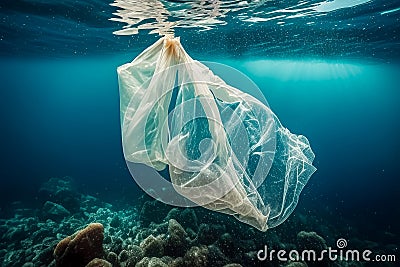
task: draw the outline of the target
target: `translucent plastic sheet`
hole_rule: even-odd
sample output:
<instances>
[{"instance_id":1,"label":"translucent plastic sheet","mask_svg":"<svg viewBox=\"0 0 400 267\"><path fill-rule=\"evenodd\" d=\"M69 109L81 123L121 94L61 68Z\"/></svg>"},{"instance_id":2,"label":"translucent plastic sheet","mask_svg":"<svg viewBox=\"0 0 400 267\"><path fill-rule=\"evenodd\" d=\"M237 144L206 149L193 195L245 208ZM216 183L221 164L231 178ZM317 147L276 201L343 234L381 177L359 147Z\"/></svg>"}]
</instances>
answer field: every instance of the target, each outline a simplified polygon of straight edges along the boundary
<instances>
[{"instance_id":1,"label":"translucent plastic sheet","mask_svg":"<svg viewBox=\"0 0 400 267\"><path fill-rule=\"evenodd\" d=\"M143 52L133 61L118 68L121 104L122 140L125 159L130 162L142 163L159 171L167 169L176 192L197 204L212 210L233 215L238 219L253 226L262 231L280 224L290 215L296 206L301 192L310 177L316 169L312 164L314 156L308 141L304 136L292 134L282 126L275 114L265 105L254 97L228 85L200 62L194 60L185 52L178 38L163 37Z\"/></svg>"}]
</instances>

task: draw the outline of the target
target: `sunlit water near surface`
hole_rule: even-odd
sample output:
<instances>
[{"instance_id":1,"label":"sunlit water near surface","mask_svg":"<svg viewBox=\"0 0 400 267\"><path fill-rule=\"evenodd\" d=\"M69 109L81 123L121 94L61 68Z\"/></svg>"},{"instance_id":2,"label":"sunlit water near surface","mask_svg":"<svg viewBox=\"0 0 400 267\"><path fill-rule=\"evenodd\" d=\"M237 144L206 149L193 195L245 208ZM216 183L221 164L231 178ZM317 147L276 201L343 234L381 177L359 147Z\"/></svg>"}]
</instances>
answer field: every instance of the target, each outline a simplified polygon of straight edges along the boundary
<instances>
[{"instance_id":1,"label":"sunlit water near surface","mask_svg":"<svg viewBox=\"0 0 400 267\"><path fill-rule=\"evenodd\" d=\"M80 1L15 1L7 0L0 3L0 11L2 18L0 37L0 53L4 55L59 56L113 54L123 52L136 53L142 50L157 39L159 34L172 33L181 37L187 49L198 56L212 56L221 55L225 57L303 57L308 56L319 57L336 56L345 57L384 58L388 60L399 56L398 46L399 40L399 4L397 0L374 1L365 0L303 1L240 1L236 0L218 1L121 1L100 1L96 0Z\"/></svg>"},{"instance_id":2,"label":"sunlit water near surface","mask_svg":"<svg viewBox=\"0 0 400 267\"><path fill-rule=\"evenodd\" d=\"M248 76L260 87L273 111L277 114L283 124L293 132L306 135L316 155L315 164L318 170L312 177L301 196L298 208L312 214L325 214L328 221L334 218L347 218L350 227L361 229L373 238L384 232L399 234L399 200L398 189L400 185L398 165L400 146L400 88L400 2L395 0L375 1L364 0L302 1L114 1L57 1L37 0L11 1L7 0L0 3L0 89L2 128L1 204L4 210L11 201L28 200L34 198L40 184L50 177L72 176L84 191L111 201L118 199L121 195L140 194L125 165L121 149L118 92L116 67L129 61L164 34L179 36L187 52L195 59L219 62L238 69Z\"/></svg>"}]
</instances>

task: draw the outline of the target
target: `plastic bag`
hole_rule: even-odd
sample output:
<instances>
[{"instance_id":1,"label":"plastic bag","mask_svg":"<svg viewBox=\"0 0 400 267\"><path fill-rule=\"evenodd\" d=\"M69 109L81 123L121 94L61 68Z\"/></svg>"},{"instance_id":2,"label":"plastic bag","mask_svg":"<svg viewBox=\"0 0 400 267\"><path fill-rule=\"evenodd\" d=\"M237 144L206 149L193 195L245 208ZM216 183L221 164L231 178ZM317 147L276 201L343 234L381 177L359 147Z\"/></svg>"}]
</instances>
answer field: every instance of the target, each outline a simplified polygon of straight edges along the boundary
<instances>
[{"instance_id":1,"label":"plastic bag","mask_svg":"<svg viewBox=\"0 0 400 267\"><path fill-rule=\"evenodd\" d=\"M118 68L121 107L122 141L125 159L130 162L141 163L160 171L167 169L170 178L176 192L199 205L212 210L233 215L241 221L251 225L262 231L280 224L291 214L297 204L300 193L316 169L312 164L314 156L308 141L304 136L292 134L282 126L275 114L265 105L254 97L228 85L204 65L190 57L181 46L179 38L163 37L132 61Z\"/></svg>"}]
</instances>

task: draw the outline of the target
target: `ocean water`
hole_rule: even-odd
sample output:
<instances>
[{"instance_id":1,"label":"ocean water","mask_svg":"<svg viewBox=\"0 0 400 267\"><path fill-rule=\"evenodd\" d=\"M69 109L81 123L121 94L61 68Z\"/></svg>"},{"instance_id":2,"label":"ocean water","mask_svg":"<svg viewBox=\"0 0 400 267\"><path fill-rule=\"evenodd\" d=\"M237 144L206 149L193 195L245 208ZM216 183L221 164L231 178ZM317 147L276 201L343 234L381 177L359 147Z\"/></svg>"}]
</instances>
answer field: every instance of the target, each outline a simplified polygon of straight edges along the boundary
<instances>
[{"instance_id":1,"label":"ocean water","mask_svg":"<svg viewBox=\"0 0 400 267\"><path fill-rule=\"evenodd\" d=\"M283 225L265 233L255 231L245 239L255 245L245 246L237 240L238 254L258 251L272 236L279 239L280 248L301 247L300 231L315 232L326 241L326 245L336 248L336 240L343 237L353 249L371 249L376 254L395 255L399 265L400 184L398 166L400 146L400 2L392 0L272 1L112 1L89 0L83 1L9 0L0 2L0 99L1 125L0 252L1 266L20 266L28 262L36 266L55 265L51 252L59 240L92 222L102 222L106 230L105 258L111 262L107 252L120 254L128 240L123 230L132 229L136 219L144 227L143 194L130 175L122 154L117 67L134 59L138 54L165 34L180 36L182 45L194 59L222 63L241 71L257 84L274 112L290 131L307 137L316 156L314 164L317 168L302 193L294 214ZM53 177L73 181L65 188L89 199L91 195L98 200L93 211L87 203L61 218L45 217L43 207L46 201L56 202L53 191L43 196L43 184ZM235 223L232 218L196 208L198 224L225 226L220 235L235 229L248 233L250 227ZM23 256L21 251L40 242L28 238L40 229L52 226L49 218L64 232L43 234L49 240ZM253 256L253 260L240 261L220 247L228 263L235 262L245 266L270 266ZM209 259L202 265L195 265L184 253L182 266L220 266ZM123 229L110 231L107 221L117 217L124 221L111 227ZM39 228L26 228L22 218L31 218ZM124 240L122 247L114 248L114 236ZM159 217L150 212L158 224L167 216L161 212ZM201 249L203 245L211 253L210 244L189 243ZM194 231L193 240L200 240L200 227ZM330 263L307 262L309 266L326 266ZM284 266L288 262L276 261L271 266ZM109 215L99 212L98 208L110 209ZM163 232L153 225L154 236ZM13 227L23 233L19 235L10 232ZM158 258L167 254L173 258L178 256L164 251ZM137 246L147 235L132 242ZM347 266L345 261L333 262L339 266ZM72 217L80 219L81 225L71 221ZM392 260L384 266L397 266ZM354 266L368 265L364 260ZM35 257L45 251L43 258Z\"/></svg>"}]
</instances>

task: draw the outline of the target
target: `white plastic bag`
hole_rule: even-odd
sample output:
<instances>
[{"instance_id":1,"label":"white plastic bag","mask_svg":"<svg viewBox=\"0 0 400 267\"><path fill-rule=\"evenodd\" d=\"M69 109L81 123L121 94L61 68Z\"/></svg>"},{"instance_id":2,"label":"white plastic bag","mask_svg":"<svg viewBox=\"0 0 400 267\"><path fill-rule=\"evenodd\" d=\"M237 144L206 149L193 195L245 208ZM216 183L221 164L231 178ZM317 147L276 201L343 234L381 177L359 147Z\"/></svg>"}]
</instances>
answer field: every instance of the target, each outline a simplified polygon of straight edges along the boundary
<instances>
[{"instance_id":1,"label":"white plastic bag","mask_svg":"<svg viewBox=\"0 0 400 267\"><path fill-rule=\"evenodd\" d=\"M179 38L163 37L132 61L118 68L121 105L122 140L125 159L131 162L142 163L159 171L168 168L170 178L176 191L193 202L209 209L233 215L238 219L253 226L262 231L280 224L290 215L296 206L301 192L309 178L316 169L312 164L314 155L305 136L292 134L282 126L275 114L265 105L255 98L227 84L201 63L190 58L181 45Z\"/></svg>"}]
</instances>

